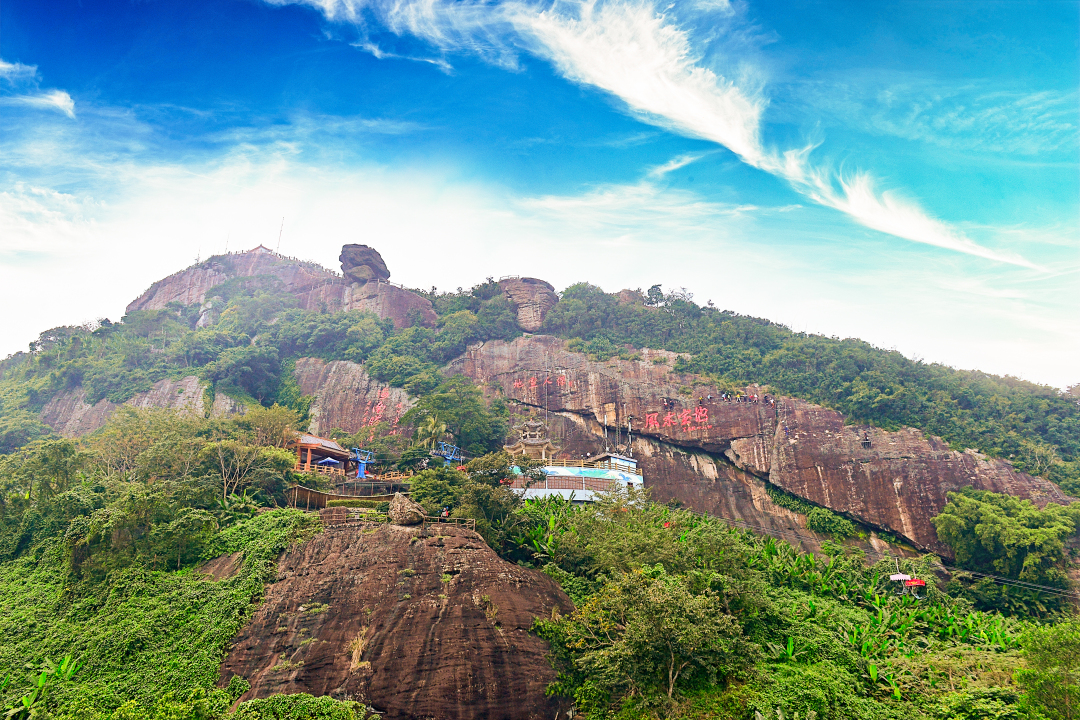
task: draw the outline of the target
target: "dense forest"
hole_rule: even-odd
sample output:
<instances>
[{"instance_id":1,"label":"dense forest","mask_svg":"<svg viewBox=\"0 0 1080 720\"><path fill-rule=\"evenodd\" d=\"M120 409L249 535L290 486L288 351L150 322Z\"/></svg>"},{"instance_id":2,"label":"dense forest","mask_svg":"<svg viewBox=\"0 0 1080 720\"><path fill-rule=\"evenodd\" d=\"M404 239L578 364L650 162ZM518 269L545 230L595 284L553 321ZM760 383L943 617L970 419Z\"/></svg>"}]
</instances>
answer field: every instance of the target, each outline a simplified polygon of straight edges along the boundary
<instances>
[{"instance_id":1,"label":"dense forest","mask_svg":"<svg viewBox=\"0 0 1080 720\"><path fill-rule=\"evenodd\" d=\"M608 294L586 283L566 288L541 330L568 340L572 347L596 358L633 357L636 349L648 347L686 353L674 369L704 375L731 390L754 382L841 411L853 422L870 423L889 430L908 425L942 437L957 449L974 448L1058 483L1067 491L1080 495L1080 396L1021 380L914 360L860 341L797 333L769 321L698 305L681 292L663 293L658 285L643 293ZM0 451L8 452L30 440L50 434L36 414L58 391L83 386L90 405L103 398L120 403L162 378L198 374L216 390L266 407L276 402L301 410L303 401L289 373L291 361L304 356L364 362L372 375L419 397L430 395L442 383L438 368L463 352L468 343L519 336L512 308L494 280L452 293L425 292L438 314L438 327L397 330L387 321L359 312L329 314L301 311L273 276L234 279L212 291L228 303L215 324L196 330L197 306L133 312L120 323L102 321L99 327L64 327L47 331L26 351L0 362ZM462 441L474 455L498 447L496 442L472 437Z\"/></svg>"},{"instance_id":2,"label":"dense forest","mask_svg":"<svg viewBox=\"0 0 1080 720\"><path fill-rule=\"evenodd\" d=\"M819 556L635 494L612 493L590 506L577 506L555 498L527 502L502 483L516 460L502 451L471 460L462 471L433 463L413 478L412 495L430 511L449 506L455 516L475 518L480 534L507 560L542 570L556 580L576 603L573 614L538 619L533 630L550 642L559 680L548 691L573 700L584 718L807 718L876 719L1075 718L1080 691L1080 626L1061 597L1037 606L1018 594L1003 612L978 610L963 588L929 583L925 595L900 594L888 577L897 567L915 576L933 578L934 558L871 561L839 534ZM370 709L355 703L295 694L245 702L231 715L228 707L248 686L244 677L218 685L218 663L273 575L278 552L319 530L318 514L272 507L284 483L294 479L289 458L266 441L300 420L295 412L277 406L234 420L200 419L164 411L131 410L118 413L103 432L83 442L44 440L7 457L0 469L7 501L0 527L0 599L7 610L0 618L0 699L15 717L103 720L139 718L351 719L369 717ZM955 496L942 515L943 538L958 536L975 563L1017 562L1034 581L1051 582L1066 560L1059 537L1080 528L1080 504L1046 511L986 493ZM1010 551L996 557L962 529L975 509L1003 502L1001 516L1049 530L1041 542L1025 546L1008 527L997 537ZM229 552L243 553L243 567L235 576L215 583L196 571L201 563Z\"/></svg>"},{"instance_id":3,"label":"dense forest","mask_svg":"<svg viewBox=\"0 0 1080 720\"><path fill-rule=\"evenodd\" d=\"M320 478L297 476L283 437L305 427L312 398L302 395L291 370L299 357L362 361L370 374L417 397L414 439L387 435L380 425L340 440L376 450L381 463L417 469L412 496L428 508L474 519L487 542L505 559L544 571L575 600L574 614L540 620L533 630L550 642L560 679L549 691L572 699L587 718L990 718L1071 719L1080 715L1080 628L1063 593L1080 523L1080 504L1039 509L1028 501L969 490L953 494L934 525L964 569L941 587L930 581L925 598L897 594L887 575L897 567L866 558L849 539L852 523L821 508L802 508L832 540L818 556L639 495L613 495L585 508L551 500L525 502L500 482L513 470L503 447L509 411L463 378L445 378L439 370L473 342L519 336L512 307L494 281L451 293L426 292L438 315L438 327L399 329L371 314L303 312L271 276L232 280L212 291L225 301L211 325L197 328L198 308L179 305L82 327L55 328L0 364L0 639L0 701L10 717L97 720L199 718L363 718L370 710L357 704L296 695L230 706L248 688L243 677L218 688L218 668L227 644L257 604L281 550L319 530L318 516L284 508L284 489L295 480L319 487ZM584 283L566 289L541 330L598 359L633 356L644 346L684 353L675 370L702 374L731 391L753 382L838 409L852 420L891 429L908 425L939 435L958 448L973 447L1080 494L1080 398L1046 386L916 361L857 341L801 334L767 321L696 305L687 295L653 289L616 296ZM95 434L76 440L57 437L38 414L59 393L83 388L87 402L123 402L162 379L192 375L207 381L204 408L221 392L249 406L246 415L231 419L122 408ZM462 471L442 466L422 448L436 437L450 437L473 458ZM241 573L210 583L196 569L206 561L232 551L244 554ZM907 572L930 578L934 559L904 560ZM976 573L999 575L1029 586L997 583Z\"/></svg>"}]
</instances>

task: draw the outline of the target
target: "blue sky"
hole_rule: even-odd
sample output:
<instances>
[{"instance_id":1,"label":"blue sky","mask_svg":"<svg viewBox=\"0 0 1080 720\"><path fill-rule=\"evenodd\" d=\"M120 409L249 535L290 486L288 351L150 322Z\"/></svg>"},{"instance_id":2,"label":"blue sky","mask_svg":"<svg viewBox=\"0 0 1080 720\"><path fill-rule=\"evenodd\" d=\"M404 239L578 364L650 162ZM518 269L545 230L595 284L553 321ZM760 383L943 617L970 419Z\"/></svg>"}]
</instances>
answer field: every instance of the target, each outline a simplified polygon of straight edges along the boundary
<instances>
[{"instance_id":1,"label":"blue sky","mask_svg":"<svg viewBox=\"0 0 1080 720\"><path fill-rule=\"evenodd\" d=\"M539 276L560 287L585 279L610 291L655 284L689 289L697 300L829 335L858 337L924 359L1065 386L1080 381L1080 5L1074 2L766 2L610 0L587 2L396 0L127 0L5 0L0 6L0 302L35 311L8 315L0 353L19 351L44 328L118 315L151 282L212 253L275 244L284 217L280 251L333 266L342 243L365 242L381 250L397 282L450 289L508 273Z\"/></svg>"}]
</instances>

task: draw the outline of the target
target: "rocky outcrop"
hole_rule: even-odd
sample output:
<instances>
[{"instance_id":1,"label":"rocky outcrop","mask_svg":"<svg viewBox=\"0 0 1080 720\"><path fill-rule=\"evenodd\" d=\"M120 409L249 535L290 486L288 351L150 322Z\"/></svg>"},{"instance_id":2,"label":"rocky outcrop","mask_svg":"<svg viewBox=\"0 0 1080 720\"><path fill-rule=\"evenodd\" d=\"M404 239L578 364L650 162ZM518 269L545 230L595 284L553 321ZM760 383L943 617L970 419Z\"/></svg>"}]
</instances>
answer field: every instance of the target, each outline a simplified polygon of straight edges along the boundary
<instances>
[{"instance_id":1,"label":"rocky outcrop","mask_svg":"<svg viewBox=\"0 0 1080 720\"><path fill-rule=\"evenodd\" d=\"M426 514L423 507L400 493L395 493L387 511L388 518L394 525L407 526L418 525L422 523Z\"/></svg>"},{"instance_id":2,"label":"rocky outcrop","mask_svg":"<svg viewBox=\"0 0 1080 720\"><path fill-rule=\"evenodd\" d=\"M468 375L491 392L493 387L514 405L562 417L582 418L594 447L606 431L609 444L630 431L645 471L646 485L655 486L657 499L676 499L695 509L741 519L766 507L760 495L765 481L872 526L902 535L918 547L947 555L930 520L945 506L947 493L968 486L1030 498L1038 504L1070 500L1054 484L1017 472L1007 463L949 449L944 442L911 429L891 433L864 426L846 426L841 414L800 400L776 396L775 404L722 402L718 390L695 377L671 372L672 353L641 350L642 360L593 362L582 355L566 351L563 342L553 337L536 336L476 345L449 367L448 372ZM584 454L585 444L577 449L570 438L562 452ZM747 388L747 394L765 395L762 388Z\"/></svg>"},{"instance_id":3,"label":"rocky outcrop","mask_svg":"<svg viewBox=\"0 0 1080 720\"><path fill-rule=\"evenodd\" d=\"M296 361L295 376L302 394L315 396L310 411L309 431L318 435L340 428L351 434L386 421L389 425L391 435L409 431L398 426L401 416L416 404L405 390L390 387L371 378L361 365L346 361L329 362L316 358L301 358ZM92 432L104 426L110 416L121 406L104 399L93 405L86 403L86 390L81 387L58 394L47 403L41 412L41 420L61 435L72 437ZM137 394L123 404L130 407L171 409L201 415L206 412L204 397L205 383L194 375L177 380L160 380L147 392ZM217 392L209 413L215 417L226 417L244 413L244 405L223 393Z\"/></svg>"},{"instance_id":4,"label":"rocky outcrop","mask_svg":"<svg viewBox=\"0 0 1080 720\"><path fill-rule=\"evenodd\" d=\"M766 481L749 472L740 470L720 456L635 434L631 441L631 448L655 500L665 503L675 501L694 510L761 528L785 538L805 551L818 552L823 541L833 539L808 530L805 516L776 505L766 491ZM530 417L544 421L562 459L583 459L617 446L626 453L626 435L624 430L617 434L611 427L606 430L594 417L571 412L544 411L526 404L511 403L512 424ZM872 535L858 544L866 550L884 551L886 544Z\"/></svg>"},{"instance_id":5,"label":"rocky outcrop","mask_svg":"<svg viewBox=\"0 0 1080 720\"><path fill-rule=\"evenodd\" d=\"M331 528L284 555L278 565L278 580L266 588L265 601L235 639L220 672L223 685L234 675L244 676L252 686L243 699L298 692L360 700L374 707L388 720L412 719L471 720L478 718L529 720L554 717L561 709L559 701L545 696L544 689L556 676L546 657L547 643L528 632L535 618L570 612L572 605L556 583L544 574L502 561L472 530L437 525L439 536L425 536L419 529L390 525L360 524Z\"/></svg>"},{"instance_id":6,"label":"rocky outcrop","mask_svg":"<svg viewBox=\"0 0 1080 720\"><path fill-rule=\"evenodd\" d=\"M374 280L363 285L346 283L339 281L319 286L298 295L298 303L301 308L309 311L329 313L353 310L366 311L391 320L398 329L417 325L435 327L437 316L430 301L417 294L386 281Z\"/></svg>"},{"instance_id":7,"label":"rocky outcrop","mask_svg":"<svg viewBox=\"0 0 1080 720\"><path fill-rule=\"evenodd\" d=\"M398 329L415 326L435 327L437 316L430 301L402 287L378 280L359 287L351 287L343 295L343 307L347 310L359 310L373 313L379 317L390 319Z\"/></svg>"},{"instance_id":8,"label":"rocky outcrop","mask_svg":"<svg viewBox=\"0 0 1080 720\"><path fill-rule=\"evenodd\" d=\"M385 422L389 424L391 434L402 432L398 425L402 415L413 407L414 402L403 389L390 387L371 378L361 365L346 361L327 362L317 358L302 358L296 361L295 376L302 393L315 397L310 409L309 431L316 435L325 434L336 428L351 433Z\"/></svg>"},{"instance_id":9,"label":"rocky outcrop","mask_svg":"<svg viewBox=\"0 0 1080 720\"><path fill-rule=\"evenodd\" d=\"M41 411L41 420L59 434L69 438L99 430L119 407L170 409L202 416L205 412L204 397L205 384L196 376L189 376L178 380L163 379L154 384L151 390L137 394L120 405L103 399L92 405L86 403L86 391L82 387L59 393L50 400ZM244 405L225 395L218 392L210 409L211 416L221 417L243 413Z\"/></svg>"},{"instance_id":10,"label":"rocky outcrop","mask_svg":"<svg viewBox=\"0 0 1080 720\"><path fill-rule=\"evenodd\" d=\"M540 329L549 310L559 301L552 285L540 279L526 277L524 278L507 278L499 281L499 285L515 309L517 316L517 324L524 332L534 332Z\"/></svg>"},{"instance_id":11,"label":"rocky outcrop","mask_svg":"<svg viewBox=\"0 0 1080 720\"><path fill-rule=\"evenodd\" d=\"M283 257L260 247L253 251L212 257L201 263L186 269L155 283L138 298L127 306L126 312L141 310L161 310L173 302L185 306L204 303L212 289L234 278L262 278L269 282L280 283L280 287L286 292L298 294L306 292L317 286L340 280L335 273L313 264Z\"/></svg>"},{"instance_id":12,"label":"rocky outcrop","mask_svg":"<svg viewBox=\"0 0 1080 720\"><path fill-rule=\"evenodd\" d=\"M268 285L274 290L294 295L300 308L311 311L331 313L353 310L367 311L391 320L398 329L415 325L435 326L438 316L426 298L387 281L389 273L381 257L374 249L358 245L346 245L342 252L343 266L348 265L351 275L345 278L315 264L284 257L260 247L253 251L214 257L157 282L128 306L126 312L163 309L171 303L182 305L201 305L197 325L203 327L212 324L224 303L214 295L214 289L226 282L244 278ZM349 266L345 258L361 264Z\"/></svg>"},{"instance_id":13,"label":"rocky outcrop","mask_svg":"<svg viewBox=\"0 0 1080 720\"><path fill-rule=\"evenodd\" d=\"M344 277L348 282L362 285L373 280L386 280L390 277L390 273L380 253L367 245L355 244L348 244L343 246L339 259Z\"/></svg>"}]
</instances>

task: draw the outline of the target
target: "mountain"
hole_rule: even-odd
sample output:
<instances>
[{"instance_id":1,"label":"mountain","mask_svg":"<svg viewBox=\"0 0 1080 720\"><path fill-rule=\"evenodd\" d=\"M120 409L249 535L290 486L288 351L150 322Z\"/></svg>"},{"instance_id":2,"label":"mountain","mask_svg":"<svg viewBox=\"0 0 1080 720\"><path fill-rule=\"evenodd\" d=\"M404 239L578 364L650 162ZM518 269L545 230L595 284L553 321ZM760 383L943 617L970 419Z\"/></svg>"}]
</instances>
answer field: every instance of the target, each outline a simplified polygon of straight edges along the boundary
<instances>
[{"instance_id":1,"label":"mountain","mask_svg":"<svg viewBox=\"0 0 1080 720\"><path fill-rule=\"evenodd\" d=\"M266 346L273 355L268 372L289 372L287 383L309 400L310 431L355 433L383 421L394 427L424 393L415 367L403 373L385 366L406 359L470 378L490 398L508 404L509 427L528 417L542 417L565 457L576 459L608 449L617 435L634 438L621 449L638 457L656 499L678 501L689 508L800 536L813 549L824 539L806 528L806 513L776 504L777 491L844 515L870 530L892 534L918 549L949 556L931 521L944 508L948 493L967 486L1032 499L1037 505L1070 500L1062 488L978 449L952 449L947 441L917 428L866 422L762 384L739 386L714 374L692 373L715 348L688 353L609 342L605 335L566 325L577 299L560 300L550 284L534 278L506 278L458 295L433 296L388 283L389 271L376 250L357 244L343 247L341 274L261 249L211 258L159 281L129 305L125 327L141 325L151 346L155 331L167 341L168 324L178 325L172 351L151 349L161 379L117 402L108 396L96 399L77 375L42 404L39 421L61 435L76 436L100 429L119 406L170 408L221 416L239 413L252 398L241 382L216 382L208 372L226 353ZM366 357L346 346L352 320L336 329L339 336L319 345L319 319L347 318L366 312L391 325L380 331ZM638 315L639 324L670 319L683 309L703 310L681 298L658 299L654 288L651 297L629 290L603 299ZM286 333L286 347L270 339L279 313L290 314L310 326ZM1064 410L1064 423L1078 424L1076 404L1054 398ZM562 337L539 334L551 317L563 323ZM204 336L221 344L199 357L192 349ZM724 402L723 394L759 398L755 403ZM749 325L775 331L771 323L731 317ZM6 360L8 365L42 359L33 355ZM140 376L145 387L155 377L151 371ZM1033 395L1047 395L1048 389L1035 387ZM1028 443L1046 443L1036 435Z\"/></svg>"},{"instance_id":2,"label":"mountain","mask_svg":"<svg viewBox=\"0 0 1080 720\"><path fill-rule=\"evenodd\" d=\"M0 676L0 707L56 720L126 720L137 717L230 720L534 718L813 717L865 720L1061 716L1052 688L1080 649L1068 614L1076 597L1069 575L1080 523L1080 411L1072 395L1021 381L920 363L854 340L805 335L654 288L610 294L586 283L556 290L537 278L507 277L448 294L400 287L375 248L346 245L340 274L259 248L207 260L150 286L119 321L46 330L27 351L0 363ZM382 468L420 463L407 499L350 499L316 513L288 506L291 483L331 490L325 474L299 472L287 439L296 428L370 451ZM634 457L651 497L620 490L577 505L555 497L526 502L505 482L517 472L535 479L535 467L500 450L528 439L555 451L555 462L571 463L611 451ZM417 442L454 442L473 460L444 466ZM442 522L418 520L446 509Z\"/></svg>"}]
</instances>

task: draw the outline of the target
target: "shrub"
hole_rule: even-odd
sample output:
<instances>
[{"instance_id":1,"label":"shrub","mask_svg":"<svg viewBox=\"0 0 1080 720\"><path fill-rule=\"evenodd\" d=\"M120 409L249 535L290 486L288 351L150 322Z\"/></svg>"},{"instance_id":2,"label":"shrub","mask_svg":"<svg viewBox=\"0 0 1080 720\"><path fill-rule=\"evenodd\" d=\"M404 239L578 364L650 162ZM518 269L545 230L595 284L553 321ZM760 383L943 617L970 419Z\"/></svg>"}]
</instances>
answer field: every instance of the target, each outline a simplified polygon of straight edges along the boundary
<instances>
[{"instance_id":1,"label":"shrub","mask_svg":"<svg viewBox=\"0 0 1080 720\"><path fill-rule=\"evenodd\" d=\"M807 514L807 527L816 532L833 535L839 538L844 538L854 536L856 531L853 523L825 508L815 507Z\"/></svg>"},{"instance_id":2,"label":"shrub","mask_svg":"<svg viewBox=\"0 0 1080 720\"><path fill-rule=\"evenodd\" d=\"M386 504L385 501L368 500L357 498L352 499L338 500L331 500L327 502L327 507L367 508L372 509L377 509L379 505Z\"/></svg>"},{"instance_id":3,"label":"shrub","mask_svg":"<svg viewBox=\"0 0 1080 720\"><path fill-rule=\"evenodd\" d=\"M315 697L305 693L289 695L277 695L266 698L249 700L240 705L233 716L233 720L362 720L369 716L368 708L360 703L348 701L339 701L327 696Z\"/></svg>"}]
</instances>

